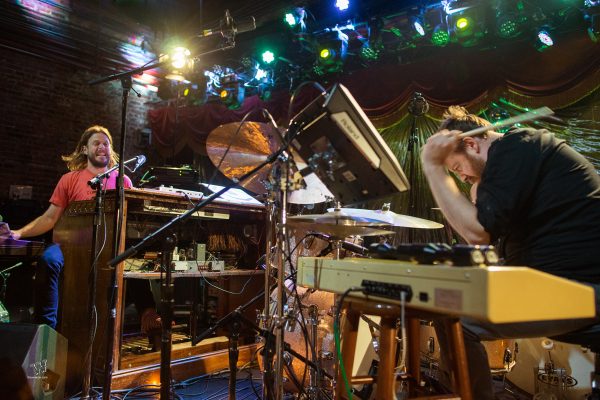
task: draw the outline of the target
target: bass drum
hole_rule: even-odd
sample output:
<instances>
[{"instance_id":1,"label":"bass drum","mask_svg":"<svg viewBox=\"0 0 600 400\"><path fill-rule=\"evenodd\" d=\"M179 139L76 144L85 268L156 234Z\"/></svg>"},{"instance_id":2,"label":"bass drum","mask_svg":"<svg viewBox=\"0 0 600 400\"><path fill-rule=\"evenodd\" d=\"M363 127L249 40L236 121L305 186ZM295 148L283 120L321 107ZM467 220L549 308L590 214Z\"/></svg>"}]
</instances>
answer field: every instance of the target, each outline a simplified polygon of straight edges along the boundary
<instances>
[{"instance_id":1,"label":"bass drum","mask_svg":"<svg viewBox=\"0 0 600 400\"><path fill-rule=\"evenodd\" d=\"M517 359L516 355L518 347L515 339L501 339L492 341L482 341L488 356L488 364L492 373L496 375L506 374L515 367ZM434 327L428 321L422 321L420 332L420 345L421 359L430 365L438 367L440 359L440 350L439 345Z\"/></svg>"},{"instance_id":2,"label":"bass drum","mask_svg":"<svg viewBox=\"0 0 600 400\"><path fill-rule=\"evenodd\" d=\"M310 346L306 341L305 335L302 326L305 325L309 332L312 327L309 323L309 308L316 307L317 313L317 337L315 349L316 354L320 361L320 368L335 378L335 348L333 324L334 293L312 290L297 286L298 299L300 300L302 313L296 311L296 321L291 332L286 329L284 333L284 340L290 345L291 349L308 359L308 355L312 353ZM308 386L309 370L305 363L288 353L284 353L285 361L302 387ZM295 294L291 291L292 283L287 280L286 285L289 292L285 294L288 302L284 305L284 310L298 310L298 305L295 299ZM284 391L294 393L299 391L293 379L289 377L288 367L284 367ZM276 314L277 292L273 291L270 305L271 315ZM264 370L262 357L258 357L259 367Z\"/></svg>"},{"instance_id":3,"label":"bass drum","mask_svg":"<svg viewBox=\"0 0 600 400\"><path fill-rule=\"evenodd\" d=\"M506 375L507 379L519 388L533 396L537 400L577 400L584 399L591 391L591 381L590 376L594 369L594 354L577 345L568 344L543 338L532 338L530 339L518 339L519 352L518 357L518 362L511 372ZM545 365L551 361L554 365L554 371L545 370ZM555 382L563 382L560 386Z\"/></svg>"}]
</instances>

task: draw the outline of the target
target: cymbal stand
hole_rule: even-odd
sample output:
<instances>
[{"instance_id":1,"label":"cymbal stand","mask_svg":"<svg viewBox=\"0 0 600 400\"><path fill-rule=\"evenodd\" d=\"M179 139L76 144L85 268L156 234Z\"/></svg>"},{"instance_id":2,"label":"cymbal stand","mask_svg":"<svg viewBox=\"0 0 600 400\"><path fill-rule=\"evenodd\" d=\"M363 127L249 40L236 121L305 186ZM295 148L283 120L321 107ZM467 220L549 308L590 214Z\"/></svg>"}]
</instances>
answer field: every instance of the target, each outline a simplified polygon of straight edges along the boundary
<instances>
[{"instance_id":1,"label":"cymbal stand","mask_svg":"<svg viewBox=\"0 0 600 400\"><path fill-rule=\"evenodd\" d=\"M319 323L318 306L316 305L309 305L307 323L310 327L308 330L310 336L307 338L309 345L317 346L317 328ZM306 391L310 400L315 400L320 398L319 383L321 379L320 370L315 370L312 366L309 370L309 386ZM307 357L315 366L320 364L319 356L312 351L307 352Z\"/></svg>"},{"instance_id":2,"label":"cymbal stand","mask_svg":"<svg viewBox=\"0 0 600 400\"><path fill-rule=\"evenodd\" d=\"M276 314L274 317L275 339L275 393L274 400L281 400L283 397L283 377L284 361L283 357L284 347L284 332L283 297L285 274L286 248L287 240L287 191L289 168L289 157L282 155L282 162L272 170L275 182L279 180L278 190L280 206L278 216L279 224L276 230L276 239L277 251L276 264L278 269L277 280L277 303Z\"/></svg>"},{"instance_id":3,"label":"cymbal stand","mask_svg":"<svg viewBox=\"0 0 600 400\"><path fill-rule=\"evenodd\" d=\"M267 226L266 237L265 272L264 308L262 312L258 317L259 324L261 328L268 330L271 324L270 311L270 290L265 289L271 287L271 276L273 272L272 255L273 238L275 230L275 215L276 206L271 192L266 201L266 222ZM266 367L263 376L263 397L267 399L274 397L271 392L272 386L269 384L273 382L272 370ZM270 365L271 354L267 351L263 351L262 357L264 366ZM266 338L265 340L265 347L267 347Z\"/></svg>"}]
</instances>

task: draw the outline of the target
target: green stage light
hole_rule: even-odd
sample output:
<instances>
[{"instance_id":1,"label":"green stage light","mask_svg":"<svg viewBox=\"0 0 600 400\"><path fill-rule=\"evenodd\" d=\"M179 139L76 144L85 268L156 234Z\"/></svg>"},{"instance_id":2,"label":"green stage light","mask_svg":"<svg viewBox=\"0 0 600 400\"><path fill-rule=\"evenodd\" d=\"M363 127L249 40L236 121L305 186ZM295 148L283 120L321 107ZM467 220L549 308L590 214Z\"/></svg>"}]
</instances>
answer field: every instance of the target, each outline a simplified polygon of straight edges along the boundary
<instances>
[{"instance_id":1,"label":"green stage light","mask_svg":"<svg viewBox=\"0 0 600 400\"><path fill-rule=\"evenodd\" d=\"M506 38L511 38L519 34L517 22L514 19L507 18L499 22L498 29L498 33L501 37Z\"/></svg>"},{"instance_id":2,"label":"green stage light","mask_svg":"<svg viewBox=\"0 0 600 400\"><path fill-rule=\"evenodd\" d=\"M371 45L365 44L361 49L360 56L363 60L368 61L375 61L379 59L380 53L380 48L369 46Z\"/></svg>"},{"instance_id":3,"label":"green stage light","mask_svg":"<svg viewBox=\"0 0 600 400\"><path fill-rule=\"evenodd\" d=\"M275 59L275 57L274 53L269 50L267 50L262 53L262 59L264 63L268 64L272 63Z\"/></svg>"},{"instance_id":4,"label":"green stage light","mask_svg":"<svg viewBox=\"0 0 600 400\"><path fill-rule=\"evenodd\" d=\"M450 37L446 27L445 27L441 25L437 25L432 32L431 41L433 45L442 47L447 45L450 41Z\"/></svg>"}]
</instances>

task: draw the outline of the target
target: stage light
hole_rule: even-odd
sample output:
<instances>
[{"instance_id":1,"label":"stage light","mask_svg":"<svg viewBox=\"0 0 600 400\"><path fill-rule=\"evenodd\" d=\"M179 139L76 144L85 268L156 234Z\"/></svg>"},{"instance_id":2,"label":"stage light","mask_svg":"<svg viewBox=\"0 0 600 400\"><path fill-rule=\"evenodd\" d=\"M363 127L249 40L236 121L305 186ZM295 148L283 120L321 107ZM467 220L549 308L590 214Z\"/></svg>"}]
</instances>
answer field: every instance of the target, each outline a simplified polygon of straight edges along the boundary
<instances>
[{"instance_id":1,"label":"stage light","mask_svg":"<svg viewBox=\"0 0 600 400\"><path fill-rule=\"evenodd\" d=\"M274 53L269 50L267 50L262 53L262 58L263 62L267 64L271 64L275 59L275 57Z\"/></svg>"},{"instance_id":2,"label":"stage light","mask_svg":"<svg viewBox=\"0 0 600 400\"><path fill-rule=\"evenodd\" d=\"M415 35L412 35L416 38L423 37L426 35L426 26L422 17L418 16L416 16L411 18L411 24L415 32Z\"/></svg>"},{"instance_id":3,"label":"stage light","mask_svg":"<svg viewBox=\"0 0 600 400\"><path fill-rule=\"evenodd\" d=\"M584 6L588 8L599 6L600 6L600 0L585 0L584 2Z\"/></svg>"},{"instance_id":4,"label":"stage light","mask_svg":"<svg viewBox=\"0 0 600 400\"><path fill-rule=\"evenodd\" d=\"M517 36L521 33L520 24L517 17L514 13L503 13L497 17L497 31L499 36L503 38L513 38Z\"/></svg>"},{"instance_id":5,"label":"stage light","mask_svg":"<svg viewBox=\"0 0 600 400\"><path fill-rule=\"evenodd\" d=\"M447 15L449 27L451 25L453 34L450 39L460 44L464 47L470 47L478 44L487 32L487 28L483 18L485 10L481 6L474 5L472 6L453 9L451 14Z\"/></svg>"},{"instance_id":6,"label":"stage light","mask_svg":"<svg viewBox=\"0 0 600 400\"><path fill-rule=\"evenodd\" d=\"M554 40L552 36L551 31L549 27L543 27L538 30L536 34L535 45L536 49L541 52L546 50L554 45Z\"/></svg>"},{"instance_id":7,"label":"stage light","mask_svg":"<svg viewBox=\"0 0 600 400\"><path fill-rule=\"evenodd\" d=\"M302 7L295 7L295 8L287 10L285 14L283 19L285 23L292 31L299 32L303 32L306 30L306 26L305 22L307 14L306 10Z\"/></svg>"},{"instance_id":8,"label":"stage light","mask_svg":"<svg viewBox=\"0 0 600 400\"><path fill-rule=\"evenodd\" d=\"M188 66L191 61L190 58L191 53L189 49L182 47L175 47L169 55L169 57L172 67L176 69L182 69L187 66Z\"/></svg>"},{"instance_id":9,"label":"stage light","mask_svg":"<svg viewBox=\"0 0 600 400\"><path fill-rule=\"evenodd\" d=\"M462 31L466 30L469 28L470 22L468 18L464 17L461 17L456 20L456 25L455 23L456 28Z\"/></svg>"},{"instance_id":10,"label":"stage light","mask_svg":"<svg viewBox=\"0 0 600 400\"><path fill-rule=\"evenodd\" d=\"M419 35L421 36L425 36L425 30L423 26L419 21L415 21L413 24L414 28Z\"/></svg>"},{"instance_id":11,"label":"stage light","mask_svg":"<svg viewBox=\"0 0 600 400\"><path fill-rule=\"evenodd\" d=\"M320 43L316 49L317 60L317 64L319 64L325 72L338 72L342 70L344 61L347 54L348 42L348 36L340 31L333 31L324 35L319 38Z\"/></svg>"},{"instance_id":12,"label":"stage light","mask_svg":"<svg viewBox=\"0 0 600 400\"><path fill-rule=\"evenodd\" d=\"M377 47L369 45L369 43L365 43L361 48L360 57L364 60L369 62L378 60L381 52L381 47Z\"/></svg>"},{"instance_id":13,"label":"stage light","mask_svg":"<svg viewBox=\"0 0 600 400\"><path fill-rule=\"evenodd\" d=\"M232 73L227 75L222 76L220 82L221 89L219 93L221 100L228 108L232 109L236 109L240 107L244 101L245 97L245 88L236 74Z\"/></svg>"},{"instance_id":14,"label":"stage light","mask_svg":"<svg viewBox=\"0 0 600 400\"><path fill-rule=\"evenodd\" d=\"M284 21L291 27L295 26L296 24L296 19L292 13L290 12L285 14Z\"/></svg>"},{"instance_id":15,"label":"stage light","mask_svg":"<svg viewBox=\"0 0 600 400\"><path fill-rule=\"evenodd\" d=\"M258 80L262 80L262 79L267 77L268 76L268 72L267 71L260 68L257 68L255 74L254 79Z\"/></svg>"},{"instance_id":16,"label":"stage light","mask_svg":"<svg viewBox=\"0 0 600 400\"><path fill-rule=\"evenodd\" d=\"M450 36L446 27L446 26L440 24L440 25L436 26L433 31L431 37L431 42L436 46L442 47L447 45L448 44L450 40Z\"/></svg>"},{"instance_id":17,"label":"stage light","mask_svg":"<svg viewBox=\"0 0 600 400\"><path fill-rule=\"evenodd\" d=\"M349 0L336 0L335 5L340 11L344 11L348 9L349 7Z\"/></svg>"},{"instance_id":18,"label":"stage light","mask_svg":"<svg viewBox=\"0 0 600 400\"><path fill-rule=\"evenodd\" d=\"M331 57L335 52L334 51L327 48L323 48L319 53L319 55L321 59L327 59Z\"/></svg>"}]
</instances>

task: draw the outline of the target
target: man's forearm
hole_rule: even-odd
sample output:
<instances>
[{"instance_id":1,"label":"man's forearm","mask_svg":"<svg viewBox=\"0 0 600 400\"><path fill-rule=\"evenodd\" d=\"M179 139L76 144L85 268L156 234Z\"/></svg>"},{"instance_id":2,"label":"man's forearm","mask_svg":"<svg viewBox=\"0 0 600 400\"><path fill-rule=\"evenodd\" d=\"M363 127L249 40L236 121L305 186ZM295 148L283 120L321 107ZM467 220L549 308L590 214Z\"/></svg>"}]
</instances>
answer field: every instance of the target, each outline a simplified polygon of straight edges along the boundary
<instances>
[{"instance_id":1,"label":"man's forearm","mask_svg":"<svg viewBox=\"0 0 600 400\"><path fill-rule=\"evenodd\" d=\"M470 244L488 244L490 239L488 234L477 220L477 209L462 193L452 178L448 175L444 166L438 165L424 166L424 172L435 200L449 223L457 232L461 236Z\"/></svg>"},{"instance_id":2,"label":"man's forearm","mask_svg":"<svg viewBox=\"0 0 600 400\"><path fill-rule=\"evenodd\" d=\"M20 229L15 232L20 232L20 237L24 238L37 236L45 233L52 229L54 225L54 221L46 216L42 215L37 218Z\"/></svg>"}]
</instances>

